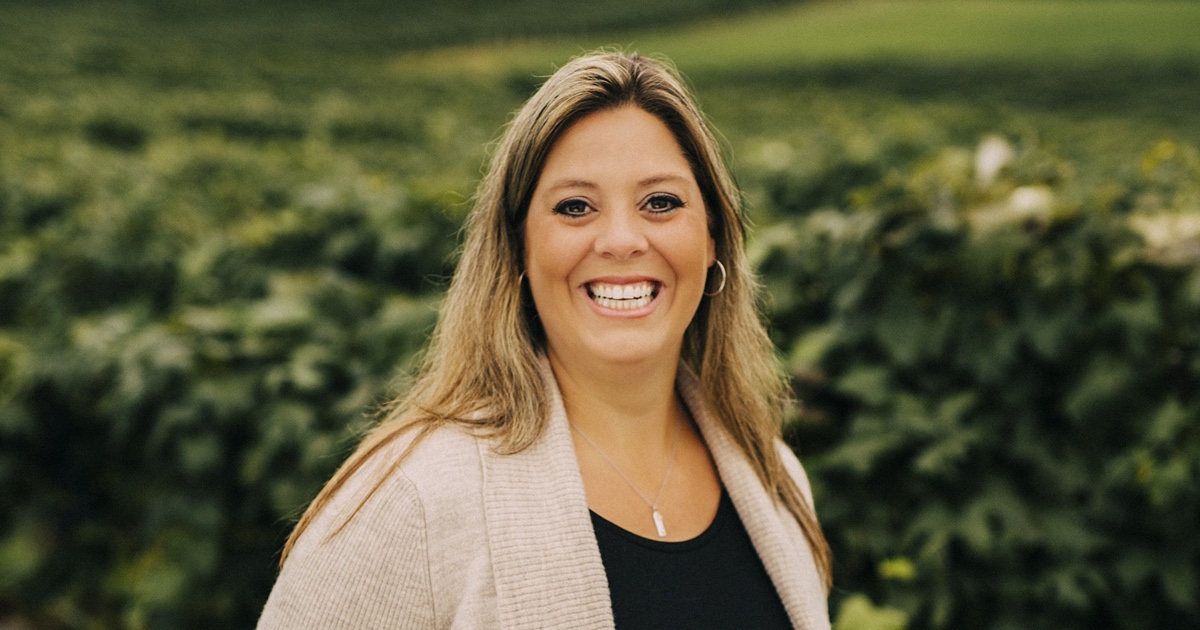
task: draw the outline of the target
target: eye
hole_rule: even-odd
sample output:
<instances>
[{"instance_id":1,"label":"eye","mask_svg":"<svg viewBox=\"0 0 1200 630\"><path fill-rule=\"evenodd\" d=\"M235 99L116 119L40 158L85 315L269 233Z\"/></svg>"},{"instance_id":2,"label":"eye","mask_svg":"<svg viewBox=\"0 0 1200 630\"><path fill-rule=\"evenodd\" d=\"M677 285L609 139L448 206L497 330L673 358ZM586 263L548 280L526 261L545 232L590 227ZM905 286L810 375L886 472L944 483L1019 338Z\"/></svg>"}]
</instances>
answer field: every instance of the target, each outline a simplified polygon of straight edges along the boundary
<instances>
[{"instance_id":1,"label":"eye","mask_svg":"<svg viewBox=\"0 0 1200 630\"><path fill-rule=\"evenodd\" d=\"M645 208L651 212L656 213L665 213L684 206L684 202L674 195L665 193L657 193L648 198L645 204Z\"/></svg>"},{"instance_id":2,"label":"eye","mask_svg":"<svg viewBox=\"0 0 1200 630\"><path fill-rule=\"evenodd\" d=\"M579 198L570 198L562 201L555 205L553 211L557 214L564 215L570 217L580 217L586 215L591 209L587 201Z\"/></svg>"}]
</instances>

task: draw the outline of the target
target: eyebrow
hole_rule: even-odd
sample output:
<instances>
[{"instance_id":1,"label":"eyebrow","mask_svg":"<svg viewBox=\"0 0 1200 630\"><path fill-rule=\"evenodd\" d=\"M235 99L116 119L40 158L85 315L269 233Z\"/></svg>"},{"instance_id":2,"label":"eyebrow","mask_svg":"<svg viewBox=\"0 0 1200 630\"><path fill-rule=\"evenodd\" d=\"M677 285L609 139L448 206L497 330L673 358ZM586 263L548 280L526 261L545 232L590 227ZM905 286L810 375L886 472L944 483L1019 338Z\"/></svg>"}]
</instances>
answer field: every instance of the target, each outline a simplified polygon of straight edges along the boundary
<instances>
[{"instance_id":1,"label":"eyebrow","mask_svg":"<svg viewBox=\"0 0 1200 630\"><path fill-rule=\"evenodd\" d=\"M686 182L687 178L681 175L675 174L660 174L643 179L637 182L637 188L644 188L667 182ZM599 188L599 184L586 180L571 179L559 181L547 188L547 191L553 191L565 188L577 188L594 189Z\"/></svg>"}]
</instances>

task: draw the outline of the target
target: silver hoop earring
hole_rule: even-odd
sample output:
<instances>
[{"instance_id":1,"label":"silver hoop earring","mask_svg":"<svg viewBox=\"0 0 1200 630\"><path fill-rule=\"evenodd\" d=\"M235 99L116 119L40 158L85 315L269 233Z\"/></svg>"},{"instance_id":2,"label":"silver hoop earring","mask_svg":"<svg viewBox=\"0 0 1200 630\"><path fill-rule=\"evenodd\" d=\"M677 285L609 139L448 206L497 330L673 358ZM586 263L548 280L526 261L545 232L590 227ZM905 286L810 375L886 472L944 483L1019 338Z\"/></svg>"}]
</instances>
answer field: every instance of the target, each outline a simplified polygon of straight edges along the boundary
<instances>
[{"instance_id":1,"label":"silver hoop earring","mask_svg":"<svg viewBox=\"0 0 1200 630\"><path fill-rule=\"evenodd\" d=\"M716 265L721 274L721 279L718 288L712 292L704 291L704 296L715 296L721 293L725 287L727 279L727 272L720 260L715 260Z\"/></svg>"},{"instance_id":2,"label":"silver hoop earring","mask_svg":"<svg viewBox=\"0 0 1200 630\"><path fill-rule=\"evenodd\" d=\"M519 273L518 280L518 284L519 286L524 282L525 278L525 272L523 271Z\"/></svg>"}]
</instances>

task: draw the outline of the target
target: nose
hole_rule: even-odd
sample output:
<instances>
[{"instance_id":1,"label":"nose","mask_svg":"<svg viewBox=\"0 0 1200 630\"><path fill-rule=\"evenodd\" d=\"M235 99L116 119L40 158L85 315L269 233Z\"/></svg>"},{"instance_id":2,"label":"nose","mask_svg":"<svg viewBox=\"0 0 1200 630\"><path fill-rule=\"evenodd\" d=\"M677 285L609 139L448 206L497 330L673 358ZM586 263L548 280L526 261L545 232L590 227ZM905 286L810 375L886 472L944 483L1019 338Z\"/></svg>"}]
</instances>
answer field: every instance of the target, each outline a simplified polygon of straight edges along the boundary
<instances>
[{"instance_id":1,"label":"nose","mask_svg":"<svg viewBox=\"0 0 1200 630\"><path fill-rule=\"evenodd\" d=\"M645 252L648 247L648 242L644 229L644 222L636 209L622 209L601 215L601 220L596 222L599 231L594 242L595 251L603 256L622 260L635 257Z\"/></svg>"}]
</instances>

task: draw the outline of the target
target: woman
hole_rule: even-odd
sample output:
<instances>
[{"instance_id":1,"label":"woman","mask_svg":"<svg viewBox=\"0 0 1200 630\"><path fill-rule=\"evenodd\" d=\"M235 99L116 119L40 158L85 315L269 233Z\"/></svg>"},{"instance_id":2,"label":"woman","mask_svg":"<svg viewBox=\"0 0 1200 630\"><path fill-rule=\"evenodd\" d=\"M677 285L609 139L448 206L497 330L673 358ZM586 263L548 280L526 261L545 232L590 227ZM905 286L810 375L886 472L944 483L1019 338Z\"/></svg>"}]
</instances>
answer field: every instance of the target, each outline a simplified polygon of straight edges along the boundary
<instances>
[{"instance_id":1,"label":"woman","mask_svg":"<svg viewBox=\"0 0 1200 630\"><path fill-rule=\"evenodd\" d=\"M744 256L742 217L736 192L710 132L677 75L660 63L635 55L603 53L578 58L553 74L514 118L478 191L462 255L420 376L310 505L285 547L281 573L260 620L260 628L491 627L518 628L749 627L827 628L828 548L817 523L803 469L777 436L785 389L756 306L755 283Z\"/></svg>"}]
</instances>

